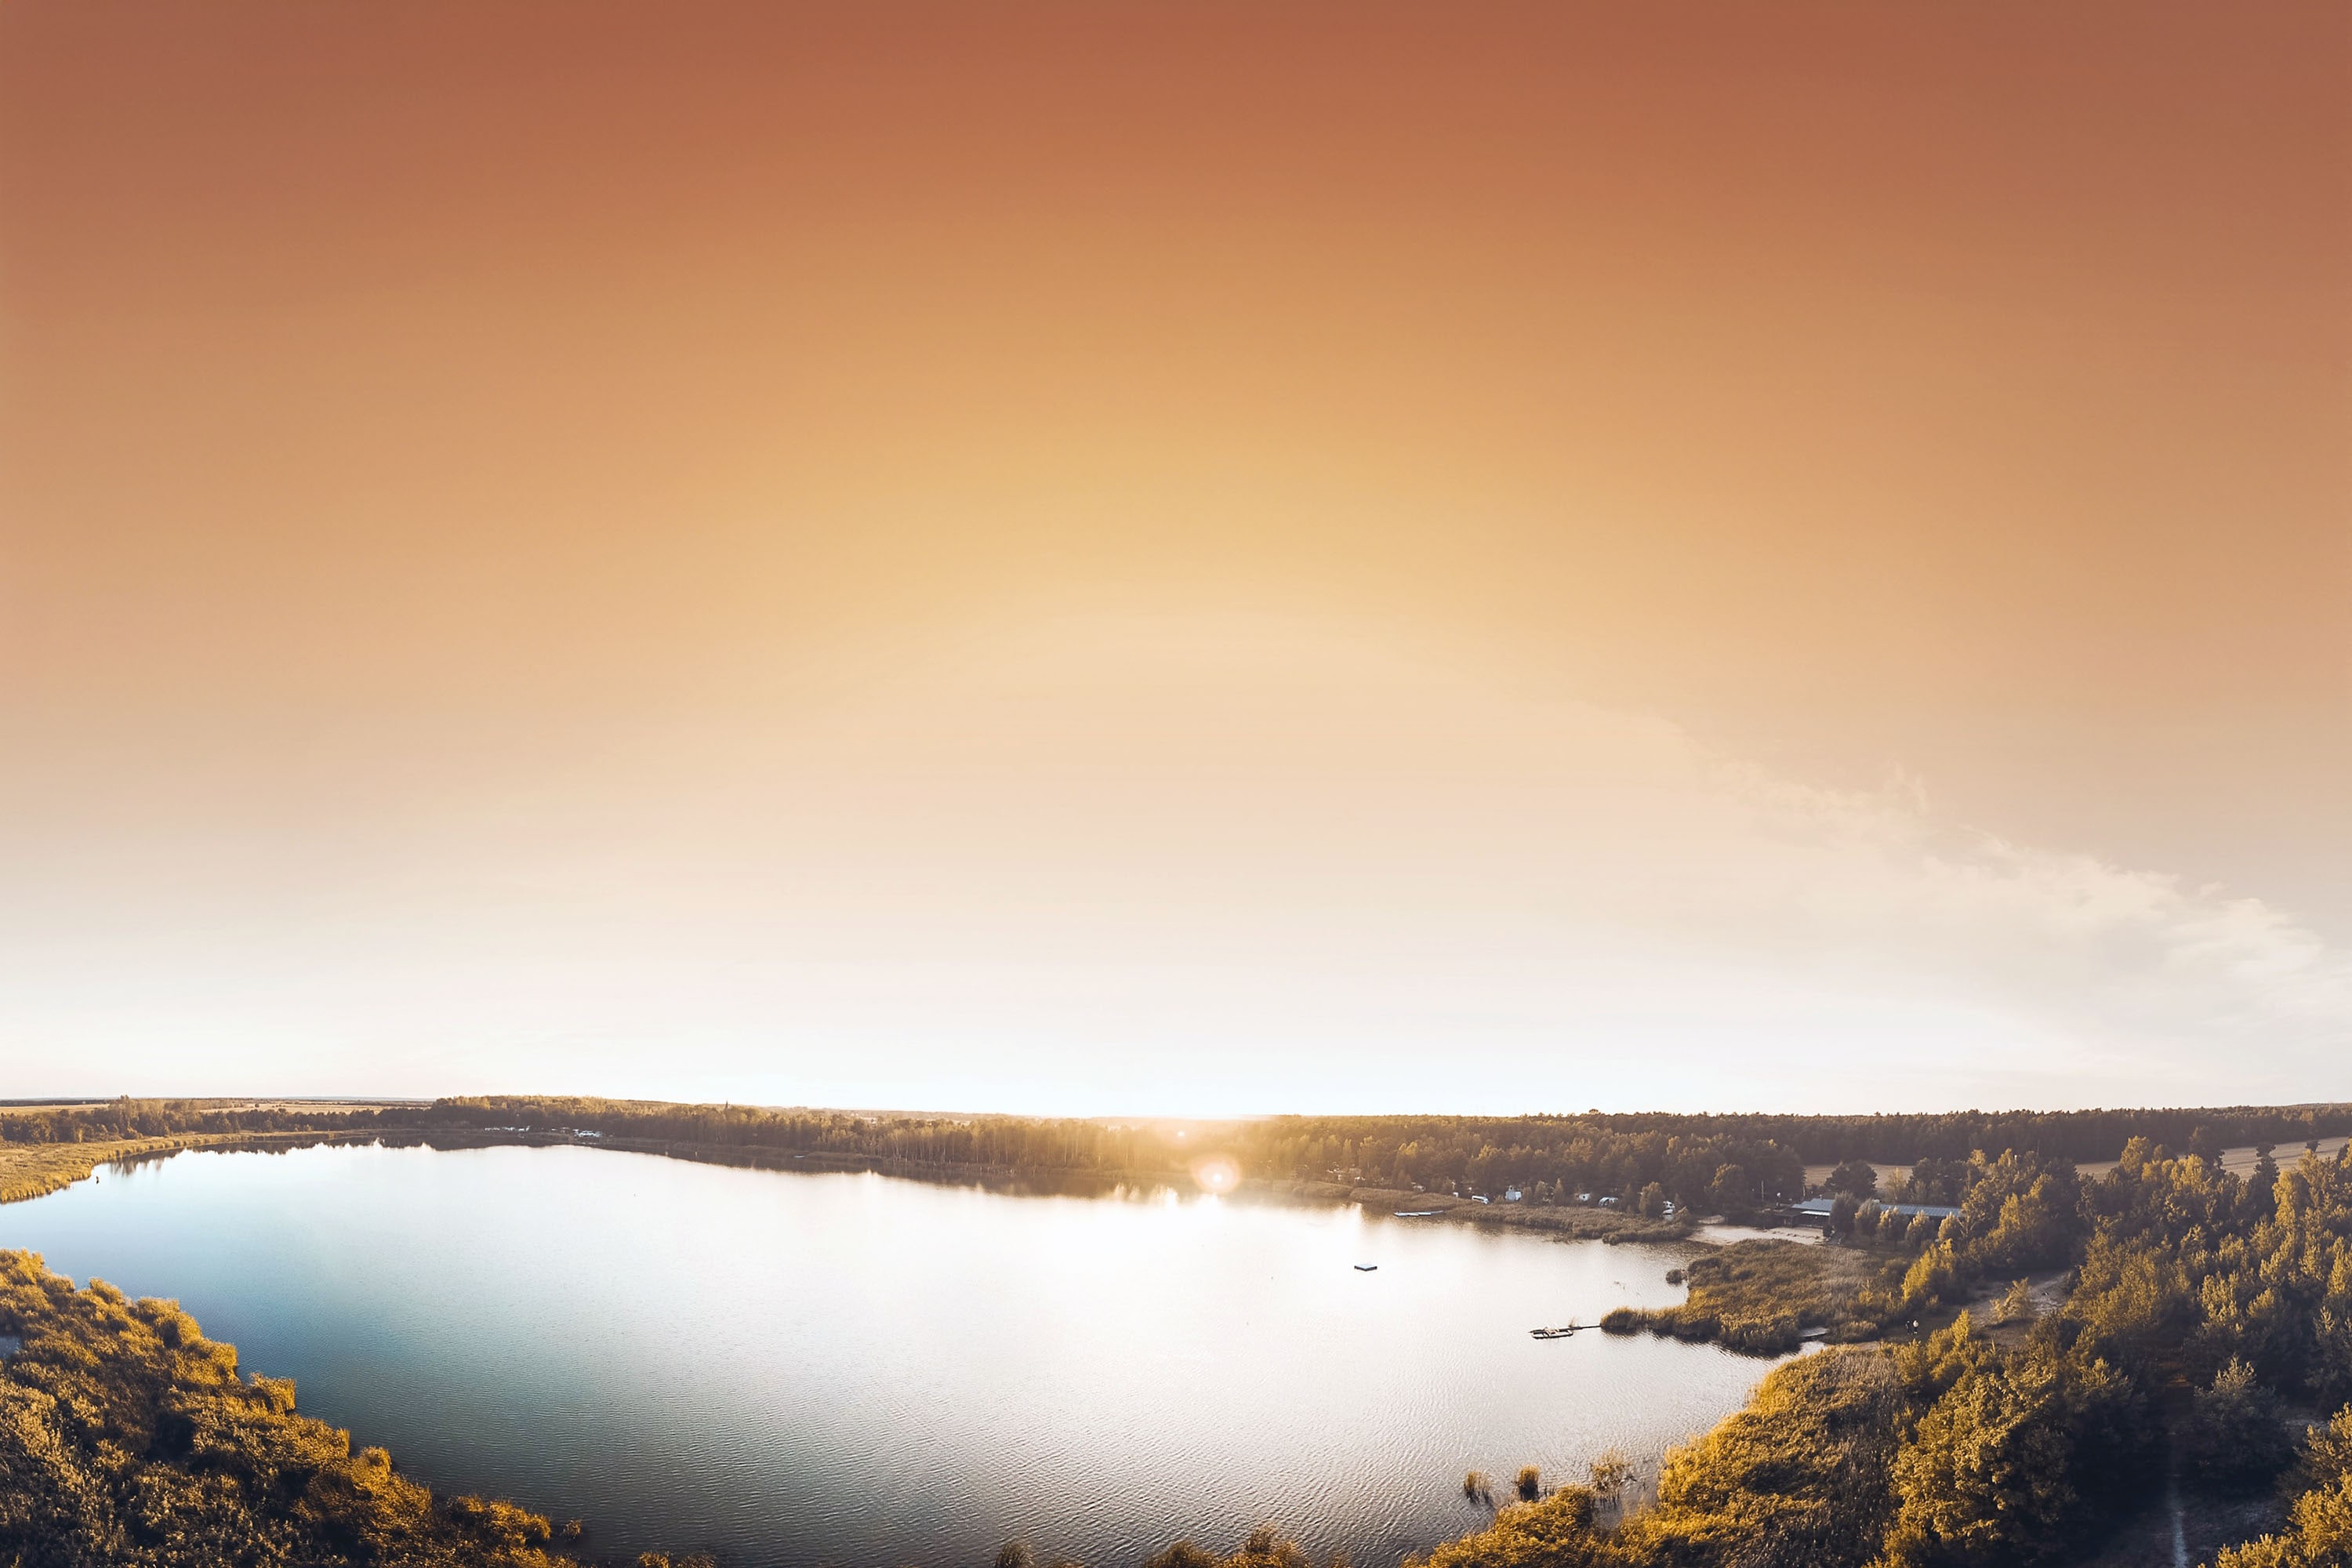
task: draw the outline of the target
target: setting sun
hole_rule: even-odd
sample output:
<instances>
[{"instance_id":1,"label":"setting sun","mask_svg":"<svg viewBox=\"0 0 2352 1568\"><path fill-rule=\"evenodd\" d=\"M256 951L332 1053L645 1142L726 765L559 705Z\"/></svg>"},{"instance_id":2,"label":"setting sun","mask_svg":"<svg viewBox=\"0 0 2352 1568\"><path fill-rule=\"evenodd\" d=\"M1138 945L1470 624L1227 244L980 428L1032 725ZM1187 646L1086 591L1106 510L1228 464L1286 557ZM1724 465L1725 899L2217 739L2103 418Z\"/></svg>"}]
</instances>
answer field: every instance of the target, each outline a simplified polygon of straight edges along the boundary
<instances>
[{"instance_id":1,"label":"setting sun","mask_svg":"<svg viewBox=\"0 0 2352 1568\"><path fill-rule=\"evenodd\" d=\"M1223 1158L1212 1158L1198 1162L1192 1166L1191 1173L1195 1183L1202 1192L1213 1195L1230 1193L1239 1186L1243 1175L1234 1161Z\"/></svg>"}]
</instances>

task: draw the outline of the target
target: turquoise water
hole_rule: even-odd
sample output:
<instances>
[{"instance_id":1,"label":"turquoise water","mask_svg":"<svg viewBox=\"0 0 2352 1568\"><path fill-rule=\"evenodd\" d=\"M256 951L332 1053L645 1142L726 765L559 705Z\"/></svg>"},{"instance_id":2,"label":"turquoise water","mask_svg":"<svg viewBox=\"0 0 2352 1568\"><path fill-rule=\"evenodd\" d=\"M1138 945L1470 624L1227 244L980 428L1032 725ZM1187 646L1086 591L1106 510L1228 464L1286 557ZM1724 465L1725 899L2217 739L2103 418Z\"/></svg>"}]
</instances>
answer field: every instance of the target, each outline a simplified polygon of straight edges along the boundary
<instances>
[{"instance_id":1,"label":"turquoise water","mask_svg":"<svg viewBox=\"0 0 2352 1568\"><path fill-rule=\"evenodd\" d=\"M1564 1479L1611 1446L1643 1461L1742 1403L1768 1363L1647 1337L1530 1341L1527 1328L1680 1299L1662 1277L1691 1249L1565 1243L1362 1213L1125 1189L1106 1197L1033 1196L859 1174L755 1172L583 1148L328 1146L278 1152L197 1152L131 1167L0 1213L0 1247L37 1249L58 1271L181 1301L251 1370L297 1378L300 1407L391 1449L407 1471L440 1488L505 1495L557 1517L586 1520L595 1551L709 1550L740 1568L982 1568L1007 1538L1099 1568L1125 1568L1181 1534L1224 1550L1261 1521L1377 1568L1485 1521L1459 1493L1466 1468L1506 1478L1530 1462Z\"/></svg>"}]
</instances>

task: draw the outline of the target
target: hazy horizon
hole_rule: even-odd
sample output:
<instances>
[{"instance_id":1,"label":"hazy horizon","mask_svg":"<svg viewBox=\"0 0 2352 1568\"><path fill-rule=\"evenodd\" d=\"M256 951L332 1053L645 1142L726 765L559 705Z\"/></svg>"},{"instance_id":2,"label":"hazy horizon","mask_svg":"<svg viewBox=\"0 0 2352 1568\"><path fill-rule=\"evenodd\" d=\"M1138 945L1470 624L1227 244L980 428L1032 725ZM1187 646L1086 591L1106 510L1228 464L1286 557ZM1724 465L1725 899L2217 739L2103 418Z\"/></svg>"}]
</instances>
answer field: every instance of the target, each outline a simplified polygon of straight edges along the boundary
<instances>
[{"instance_id":1,"label":"hazy horizon","mask_svg":"<svg viewBox=\"0 0 2352 1568\"><path fill-rule=\"evenodd\" d=\"M2344 6L1790 7L1003 6L292 5L231 0L177 12L106 4L0 10L0 1059L12 1093L521 1092L1071 1114L2032 1108L2352 1100L2352 112Z\"/></svg>"},{"instance_id":2,"label":"hazy horizon","mask_svg":"<svg viewBox=\"0 0 2352 1568\"><path fill-rule=\"evenodd\" d=\"M1203 1116L1179 1115L1136 1110L1050 1112L1016 1108L992 1109L929 1105L856 1105L709 1100L682 1101L583 1095L617 1104L698 1106L729 1104L739 1110L945 1121L998 1119L1017 1121L1065 1121L1143 1127L1205 1127L1300 1117L1313 1119L1342 1117L1487 1120L1576 1121L1590 1117L1747 1117L1843 1120L1853 1114L1765 1105L1670 1110L1653 1108L1543 1107L1499 1111L1429 1111L1416 1105L1337 1110L1310 1106ZM109 1105L124 1100L231 1106L278 1103L291 1106L427 1107L444 1099L538 1098L538 1091L512 1087L465 1095L280 1094L152 1097L132 1095L100 1095L0 1099L0 1106L29 1109ZM1978 1115L1995 1117L2063 1112L2199 1111L2250 1109L2216 1102L2209 1105L2100 1105L2064 1107L1993 1104L1947 1108L1880 1108L1862 1115L1906 1116ZM2259 1109L2294 1111L2339 1108L2345 1101L2273 1102ZM2337 1141L2330 1135L2320 1141L2331 1149Z\"/></svg>"}]
</instances>

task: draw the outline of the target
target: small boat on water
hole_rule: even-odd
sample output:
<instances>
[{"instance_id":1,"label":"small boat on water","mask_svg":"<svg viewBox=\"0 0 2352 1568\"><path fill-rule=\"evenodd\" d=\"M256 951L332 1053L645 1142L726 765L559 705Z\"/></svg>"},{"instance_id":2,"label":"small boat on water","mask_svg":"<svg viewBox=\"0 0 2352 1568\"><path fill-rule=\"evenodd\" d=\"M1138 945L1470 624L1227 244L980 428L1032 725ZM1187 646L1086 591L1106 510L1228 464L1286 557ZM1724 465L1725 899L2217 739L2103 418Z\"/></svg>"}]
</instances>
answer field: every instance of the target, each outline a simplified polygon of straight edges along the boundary
<instances>
[{"instance_id":1,"label":"small boat on water","mask_svg":"<svg viewBox=\"0 0 2352 1568\"><path fill-rule=\"evenodd\" d=\"M1376 1271L1379 1266L1374 1264L1359 1263L1353 1266L1357 1271L1370 1272Z\"/></svg>"},{"instance_id":2,"label":"small boat on water","mask_svg":"<svg viewBox=\"0 0 2352 1568\"><path fill-rule=\"evenodd\" d=\"M1588 1325L1572 1323L1564 1326L1534 1328L1529 1331L1531 1337L1539 1340L1549 1340L1569 1337Z\"/></svg>"},{"instance_id":3,"label":"small boat on water","mask_svg":"<svg viewBox=\"0 0 2352 1568\"><path fill-rule=\"evenodd\" d=\"M1425 1217L1433 1215L1441 1212L1436 1210L1422 1210L1420 1211L1394 1211L1394 1217Z\"/></svg>"}]
</instances>

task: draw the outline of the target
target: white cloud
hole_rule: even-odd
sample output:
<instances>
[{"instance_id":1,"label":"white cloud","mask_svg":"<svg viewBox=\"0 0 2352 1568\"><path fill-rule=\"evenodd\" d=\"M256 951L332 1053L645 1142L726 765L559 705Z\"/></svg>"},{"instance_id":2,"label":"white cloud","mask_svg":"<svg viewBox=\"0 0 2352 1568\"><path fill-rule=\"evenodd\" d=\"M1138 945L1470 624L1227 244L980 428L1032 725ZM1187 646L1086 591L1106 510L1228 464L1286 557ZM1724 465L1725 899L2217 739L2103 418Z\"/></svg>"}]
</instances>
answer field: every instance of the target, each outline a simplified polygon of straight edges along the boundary
<instances>
[{"instance_id":1,"label":"white cloud","mask_svg":"<svg viewBox=\"0 0 2352 1568\"><path fill-rule=\"evenodd\" d=\"M1087 1110L1700 1108L1872 1109L2352 1098L2352 960L2262 901L1947 822L1914 778L1866 792L1818 788L1722 755L1662 719L1528 696L1342 638L1273 623L1129 620L1051 626L745 719L681 721L586 773L508 779L328 857L271 843L267 877L15 898L44 934L0 980L5 1038L62 1040L135 1089L551 1087L779 1100Z\"/></svg>"}]
</instances>

